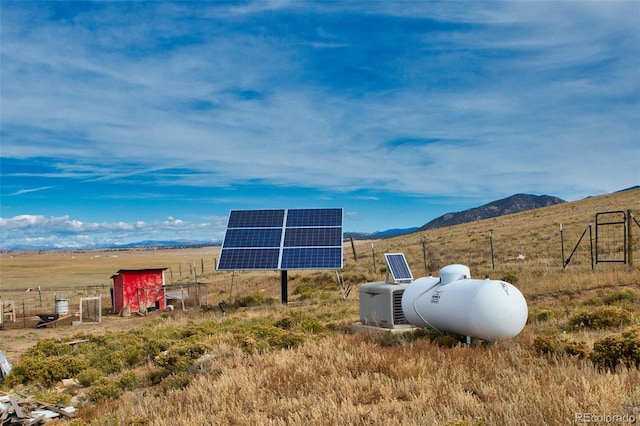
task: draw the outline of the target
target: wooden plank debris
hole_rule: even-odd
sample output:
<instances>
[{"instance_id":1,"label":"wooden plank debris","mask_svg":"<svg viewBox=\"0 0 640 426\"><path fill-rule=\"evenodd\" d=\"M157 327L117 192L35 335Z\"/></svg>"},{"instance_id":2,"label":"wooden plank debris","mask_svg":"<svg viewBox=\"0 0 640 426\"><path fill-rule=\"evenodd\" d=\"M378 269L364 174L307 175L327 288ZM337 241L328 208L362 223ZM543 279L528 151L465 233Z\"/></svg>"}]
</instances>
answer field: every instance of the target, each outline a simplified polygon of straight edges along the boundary
<instances>
[{"instance_id":1,"label":"wooden plank debris","mask_svg":"<svg viewBox=\"0 0 640 426\"><path fill-rule=\"evenodd\" d=\"M21 408L15 395L9 395L9 400L11 404L13 407L15 413L18 417L19 418L24 418L25 416Z\"/></svg>"},{"instance_id":2,"label":"wooden plank debris","mask_svg":"<svg viewBox=\"0 0 640 426\"><path fill-rule=\"evenodd\" d=\"M35 400L34 398L17 392L11 393L0 392L0 426L23 426L42 425L60 417L67 418L71 418L75 417L75 407L64 407Z\"/></svg>"}]
</instances>

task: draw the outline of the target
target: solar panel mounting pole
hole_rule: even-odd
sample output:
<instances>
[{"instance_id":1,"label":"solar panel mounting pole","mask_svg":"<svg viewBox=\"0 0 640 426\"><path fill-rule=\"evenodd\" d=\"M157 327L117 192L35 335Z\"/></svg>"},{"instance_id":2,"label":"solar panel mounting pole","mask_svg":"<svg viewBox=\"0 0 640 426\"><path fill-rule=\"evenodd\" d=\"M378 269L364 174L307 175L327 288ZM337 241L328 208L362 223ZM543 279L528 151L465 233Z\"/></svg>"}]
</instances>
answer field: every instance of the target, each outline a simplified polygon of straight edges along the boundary
<instances>
[{"instance_id":1,"label":"solar panel mounting pole","mask_svg":"<svg viewBox=\"0 0 640 426\"><path fill-rule=\"evenodd\" d=\"M287 270L281 270L281 303L283 304L287 304L288 302L288 283Z\"/></svg>"}]
</instances>

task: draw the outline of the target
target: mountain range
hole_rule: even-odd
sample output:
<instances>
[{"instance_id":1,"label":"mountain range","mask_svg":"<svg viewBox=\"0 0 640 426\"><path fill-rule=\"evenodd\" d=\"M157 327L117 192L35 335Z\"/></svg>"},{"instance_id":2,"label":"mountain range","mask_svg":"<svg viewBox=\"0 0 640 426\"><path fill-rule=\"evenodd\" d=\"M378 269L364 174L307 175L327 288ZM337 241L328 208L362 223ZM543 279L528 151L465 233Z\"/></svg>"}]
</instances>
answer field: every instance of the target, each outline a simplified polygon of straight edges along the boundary
<instances>
[{"instance_id":1,"label":"mountain range","mask_svg":"<svg viewBox=\"0 0 640 426\"><path fill-rule=\"evenodd\" d=\"M491 202L484 205L459 212L447 213L421 226L401 229L392 229L371 233L344 232L344 239L374 239L389 238L419 231L445 227L526 211L566 202L558 197L545 195L516 194L509 197ZM121 249L144 248L172 248L221 245L222 241L144 241L121 245L98 245L76 248L79 249ZM4 248L8 250L38 250L61 249L58 247L40 247L27 246ZM637 186L622 191L638 188Z\"/></svg>"},{"instance_id":2,"label":"mountain range","mask_svg":"<svg viewBox=\"0 0 640 426\"><path fill-rule=\"evenodd\" d=\"M420 227L419 230L426 230L461 224L525 211L566 202L558 197L543 195L516 194L509 197L499 200L491 202L482 206L455 213L448 213L437 218Z\"/></svg>"}]
</instances>

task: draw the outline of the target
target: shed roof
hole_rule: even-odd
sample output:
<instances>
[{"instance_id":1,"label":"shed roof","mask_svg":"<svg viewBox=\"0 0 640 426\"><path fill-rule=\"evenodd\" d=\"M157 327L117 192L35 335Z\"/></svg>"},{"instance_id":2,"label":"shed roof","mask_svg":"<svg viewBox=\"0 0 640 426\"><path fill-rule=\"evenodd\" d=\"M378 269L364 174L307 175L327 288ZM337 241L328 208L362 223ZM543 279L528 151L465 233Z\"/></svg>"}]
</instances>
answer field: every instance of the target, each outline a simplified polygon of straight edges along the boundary
<instances>
[{"instance_id":1,"label":"shed roof","mask_svg":"<svg viewBox=\"0 0 640 426\"><path fill-rule=\"evenodd\" d=\"M109 278L113 278L117 276L122 273L135 272L154 272L163 271L169 269L168 267L163 267L165 268L153 268L133 269L121 269L119 270L113 275Z\"/></svg>"}]
</instances>

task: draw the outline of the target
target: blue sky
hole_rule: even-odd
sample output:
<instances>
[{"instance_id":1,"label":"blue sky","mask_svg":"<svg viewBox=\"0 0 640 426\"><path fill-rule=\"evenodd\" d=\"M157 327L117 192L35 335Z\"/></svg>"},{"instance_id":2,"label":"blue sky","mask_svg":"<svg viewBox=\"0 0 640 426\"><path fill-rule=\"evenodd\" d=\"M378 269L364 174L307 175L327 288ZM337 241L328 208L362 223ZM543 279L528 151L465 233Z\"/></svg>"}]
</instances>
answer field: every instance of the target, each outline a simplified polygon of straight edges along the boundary
<instances>
[{"instance_id":1,"label":"blue sky","mask_svg":"<svg viewBox=\"0 0 640 426\"><path fill-rule=\"evenodd\" d=\"M261 1L235 2L30 2L2 0L0 4L1 173L0 248L25 245L68 247L172 239L209 241L222 239L230 209L344 207L344 231L370 232L419 226L445 213L463 210L517 193L550 194L571 201L640 184L640 2L410 2L353 2Z\"/></svg>"}]
</instances>

